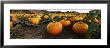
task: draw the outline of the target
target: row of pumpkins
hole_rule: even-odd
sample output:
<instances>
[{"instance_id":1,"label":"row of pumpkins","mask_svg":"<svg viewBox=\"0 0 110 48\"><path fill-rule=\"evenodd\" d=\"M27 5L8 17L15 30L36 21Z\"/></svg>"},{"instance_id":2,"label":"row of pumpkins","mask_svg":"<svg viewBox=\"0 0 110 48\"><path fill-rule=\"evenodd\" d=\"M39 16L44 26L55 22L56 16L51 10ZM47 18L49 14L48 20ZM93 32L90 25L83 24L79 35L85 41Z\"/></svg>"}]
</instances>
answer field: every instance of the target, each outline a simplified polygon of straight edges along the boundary
<instances>
[{"instance_id":1,"label":"row of pumpkins","mask_svg":"<svg viewBox=\"0 0 110 48\"><path fill-rule=\"evenodd\" d=\"M71 18L65 18L59 21L57 21L49 22L47 26L47 31L48 33L53 35L57 35L61 33L64 27L68 27L71 23L77 20L83 20L85 16L75 16ZM72 29L74 32L84 34L82 33L86 33L88 30L88 25L85 23L81 21L79 22L77 22L73 24ZM34 25L38 25L40 21L41 20L42 20L41 16L37 16L33 18L28 18L29 21ZM17 21L18 19L18 18L15 14L10 16L12 16L12 21L10 23L10 27L13 27L13 23ZM43 16L43 19L48 19L49 17L50 16L47 15Z\"/></svg>"}]
</instances>

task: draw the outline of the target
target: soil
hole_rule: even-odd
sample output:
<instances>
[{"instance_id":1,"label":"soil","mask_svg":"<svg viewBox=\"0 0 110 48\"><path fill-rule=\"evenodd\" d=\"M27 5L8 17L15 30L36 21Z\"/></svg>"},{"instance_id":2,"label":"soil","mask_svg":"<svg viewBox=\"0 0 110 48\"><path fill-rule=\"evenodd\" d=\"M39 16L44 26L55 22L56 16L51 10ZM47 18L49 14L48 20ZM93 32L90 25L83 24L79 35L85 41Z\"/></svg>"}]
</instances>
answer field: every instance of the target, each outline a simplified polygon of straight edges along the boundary
<instances>
[{"instance_id":1,"label":"soil","mask_svg":"<svg viewBox=\"0 0 110 48\"><path fill-rule=\"evenodd\" d=\"M10 38L13 39L100 39L101 37L101 32L94 32L96 33L89 35L91 34L85 34L81 35L83 34L78 34L73 31L70 26L68 27L63 28L62 34L61 32L58 36L53 36L47 33L46 28L47 24L40 24L40 25L35 27L29 26L25 26L20 29L17 29L13 27L10 31L11 31L10 34Z\"/></svg>"}]
</instances>

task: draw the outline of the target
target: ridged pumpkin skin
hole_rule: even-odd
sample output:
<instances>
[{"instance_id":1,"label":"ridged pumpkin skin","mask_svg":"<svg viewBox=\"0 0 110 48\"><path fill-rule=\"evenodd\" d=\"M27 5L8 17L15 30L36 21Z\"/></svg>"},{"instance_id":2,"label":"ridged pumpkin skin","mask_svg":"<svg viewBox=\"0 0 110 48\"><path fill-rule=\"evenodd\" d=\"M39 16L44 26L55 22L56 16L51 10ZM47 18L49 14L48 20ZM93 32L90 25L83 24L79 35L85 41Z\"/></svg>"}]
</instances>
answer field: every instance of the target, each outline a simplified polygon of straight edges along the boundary
<instances>
[{"instance_id":1,"label":"ridged pumpkin skin","mask_svg":"<svg viewBox=\"0 0 110 48\"><path fill-rule=\"evenodd\" d=\"M39 19L37 18L29 18L29 21L34 25L38 25L39 23Z\"/></svg>"},{"instance_id":2,"label":"ridged pumpkin skin","mask_svg":"<svg viewBox=\"0 0 110 48\"><path fill-rule=\"evenodd\" d=\"M62 20L60 21L63 27L66 27L70 25L72 23L68 20Z\"/></svg>"},{"instance_id":3,"label":"ridged pumpkin skin","mask_svg":"<svg viewBox=\"0 0 110 48\"><path fill-rule=\"evenodd\" d=\"M75 23L72 28L74 32L84 34L82 33L86 33L88 29L88 25L87 24L82 22L77 22L79 23Z\"/></svg>"},{"instance_id":4,"label":"ridged pumpkin skin","mask_svg":"<svg viewBox=\"0 0 110 48\"><path fill-rule=\"evenodd\" d=\"M47 26L47 32L52 35L57 35L62 32L62 24L59 22L54 22L56 23L50 22Z\"/></svg>"}]
</instances>

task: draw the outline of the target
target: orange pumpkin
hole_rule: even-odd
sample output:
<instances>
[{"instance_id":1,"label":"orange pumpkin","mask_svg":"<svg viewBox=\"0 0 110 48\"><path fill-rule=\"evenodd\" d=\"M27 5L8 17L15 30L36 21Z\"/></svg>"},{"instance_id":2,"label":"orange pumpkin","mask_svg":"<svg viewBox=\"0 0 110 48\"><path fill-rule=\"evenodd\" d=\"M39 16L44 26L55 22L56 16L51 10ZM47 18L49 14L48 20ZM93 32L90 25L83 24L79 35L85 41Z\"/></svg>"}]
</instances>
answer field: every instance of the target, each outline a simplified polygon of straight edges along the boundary
<instances>
[{"instance_id":1,"label":"orange pumpkin","mask_svg":"<svg viewBox=\"0 0 110 48\"><path fill-rule=\"evenodd\" d=\"M55 23L51 22L47 25L47 32L52 35L57 35L62 32L62 24L59 22L53 22Z\"/></svg>"},{"instance_id":2,"label":"orange pumpkin","mask_svg":"<svg viewBox=\"0 0 110 48\"><path fill-rule=\"evenodd\" d=\"M34 25L38 25L39 23L39 19L37 18L29 18L29 21Z\"/></svg>"},{"instance_id":3,"label":"orange pumpkin","mask_svg":"<svg viewBox=\"0 0 110 48\"><path fill-rule=\"evenodd\" d=\"M85 33L86 33L88 29L88 25L87 24L82 22L77 22L79 23L75 23L72 28L74 32L78 33L82 33L80 34Z\"/></svg>"},{"instance_id":4,"label":"orange pumpkin","mask_svg":"<svg viewBox=\"0 0 110 48\"><path fill-rule=\"evenodd\" d=\"M70 25L72 23L68 20L62 20L60 21L63 27L66 27Z\"/></svg>"},{"instance_id":5,"label":"orange pumpkin","mask_svg":"<svg viewBox=\"0 0 110 48\"><path fill-rule=\"evenodd\" d=\"M16 15L12 16L12 21L16 22L18 19Z\"/></svg>"},{"instance_id":6,"label":"orange pumpkin","mask_svg":"<svg viewBox=\"0 0 110 48\"><path fill-rule=\"evenodd\" d=\"M74 17L68 19L72 22L77 22L81 20L83 20L83 18L78 16L74 16Z\"/></svg>"},{"instance_id":7,"label":"orange pumpkin","mask_svg":"<svg viewBox=\"0 0 110 48\"><path fill-rule=\"evenodd\" d=\"M76 21L72 18L70 18L68 19L72 22Z\"/></svg>"},{"instance_id":8,"label":"orange pumpkin","mask_svg":"<svg viewBox=\"0 0 110 48\"><path fill-rule=\"evenodd\" d=\"M72 22L75 22L75 20L79 19L75 16L71 18L68 19Z\"/></svg>"}]
</instances>

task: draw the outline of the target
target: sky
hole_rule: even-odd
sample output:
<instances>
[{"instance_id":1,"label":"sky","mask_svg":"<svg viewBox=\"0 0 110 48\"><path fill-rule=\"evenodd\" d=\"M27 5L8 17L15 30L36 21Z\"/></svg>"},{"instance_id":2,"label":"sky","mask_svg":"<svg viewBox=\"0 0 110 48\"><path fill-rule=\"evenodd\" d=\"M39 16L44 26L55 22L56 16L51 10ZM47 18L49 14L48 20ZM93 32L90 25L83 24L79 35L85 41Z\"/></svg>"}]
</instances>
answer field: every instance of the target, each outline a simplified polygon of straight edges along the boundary
<instances>
[{"instance_id":1,"label":"sky","mask_svg":"<svg viewBox=\"0 0 110 48\"><path fill-rule=\"evenodd\" d=\"M75 11L81 13L89 13L90 10L88 9L86 10L82 9L84 10L79 9L81 10L47 10L50 11L60 11L64 12L69 11Z\"/></svg>"}]
</instances>

